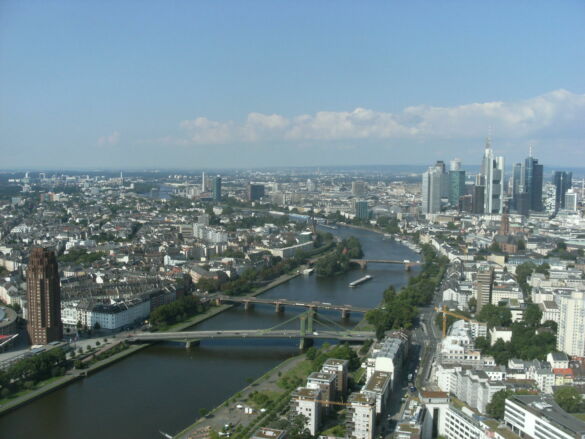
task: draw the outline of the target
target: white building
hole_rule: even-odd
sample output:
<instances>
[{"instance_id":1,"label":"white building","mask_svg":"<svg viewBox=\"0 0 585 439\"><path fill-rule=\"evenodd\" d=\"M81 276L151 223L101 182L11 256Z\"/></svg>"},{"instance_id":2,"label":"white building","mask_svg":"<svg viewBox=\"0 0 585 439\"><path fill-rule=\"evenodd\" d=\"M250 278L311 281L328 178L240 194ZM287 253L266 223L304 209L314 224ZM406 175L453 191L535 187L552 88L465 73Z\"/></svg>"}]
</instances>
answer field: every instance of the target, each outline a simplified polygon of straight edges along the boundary
<instances>
[{"instance_id":1,"label":"white building","mask_svg":"<svg viewBox=\"0 0 585 439\"><path fill-rule=\"evenodd\" d=\"M585 437L585 423L577 418L568 414L564 411L549 397L534 395L516 395L511 398L507 399L505 403L505 410L504 421L513 431L525 437L549 439L581 439Z\"/></svg>"},{"instance_id":2,"label":"white building","mask_svg":"<svg viewBox=\"0 0 585 439\"><path fill-rule=\"evenodd\" d=\"M389 372L375 371L371 377L368 380L361 393L365 394L374 398L376 402L376 413L380 414L385 411L387 402L391 392L391 386L392 374Z\"/></svg>"},{"instance_id":3,"label":"white building","mask_svg":"<svg viewBox=\"0 0 585 439\"><path fill-rule=\"evenodd\" d=\"M307 420L305 426L309 431L312 436L316 435L320 425L321 419L321 404L317 401L321 400L321 394L320 390L300 387L292 394L291 405L291 410L297 414L301 414L305 416Z\"/></svg>"},{"instance_id":4,"label":"white building","mask_svg":"<svg viewBox=\"0 0 585 439\"><path fill-rule=\"evenodd\" d=\"M391 380L390 386L393 387L395 382L394 378L400 371L405 355L405 343L402 339L391 337L387 337L382 341L373 346L371 355L366 362L366 382L370 380L376 370L377 371L386 372L390 374Z\"/></svg>"},{"instance_id":5,"label":"white building","mask_svg":"<svg viewBox=\"0 0 585 439\"><path fill-rule=\"evenodd\" d=\"M558 328L557 343L557 349L571 356L585 357L585 292L579 292L573 291L570 296L560 296L559 301L560 315Z\"/></svg>"},{"instance_id":6,"label":"white building","mask_svg":"<svg viewBox=\"0 0 585 439\"><path fill-rule=\"evenodd\" d=\"M438 168L433 166L428 169L422 176L422 213L428 214L431 213L437 213L440 211L441 203L441 182L442 173Z\"/></svg>"},{"instance_id":7,"label":"white building","mask_svg":"<svg viewBox=\"0 0 585 439\"><path fill-rule=\"evenodd\" d=\"M493 346L498 340L502 340L504 342L510 342L512 338L512 332L511 328L499 327L494 327L489 330L490 338L490 345Z\"/></svg>"},{"instance_id":8,"label":"white building","mask_svg":"<svg viewBox=\"0 0 585 439\"><path fill-rule=\"evenodd\" d=\"M373 439L375 431L376 411L376 405L375 398L362 393L352 393L348 400L348 406L346 414L346 435L351 439Z\"/></svg>"}]
</instances>

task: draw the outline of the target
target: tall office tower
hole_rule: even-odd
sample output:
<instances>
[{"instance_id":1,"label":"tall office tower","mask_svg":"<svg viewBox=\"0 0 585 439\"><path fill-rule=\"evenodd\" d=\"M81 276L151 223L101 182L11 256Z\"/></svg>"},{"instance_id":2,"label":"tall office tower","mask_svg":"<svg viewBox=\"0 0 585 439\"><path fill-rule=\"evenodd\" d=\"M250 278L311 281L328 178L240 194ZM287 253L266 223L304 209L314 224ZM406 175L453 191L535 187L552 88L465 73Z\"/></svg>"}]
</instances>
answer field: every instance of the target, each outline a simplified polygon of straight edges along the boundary
<instances>
[{"instance_id":1,"label":"tall office tower","mask_svg":"<svg viewBox=\"0 0 585 439\"><path fill-rule=\"evenodd\" d=\"M556 188L555 195L555 208L557 211L562 208L565 208L565 195L572 186L572 172L556 171L553 178L554 184Z\"/></svg>"},{"instance_id":2,"label":"tall office tower","mask_svg":"<svg viewBox=\"0 0 585 439\"><path fill-rule=\"evenodd\" d=\"M576 211L577 209L577 193L572 190L574 189L569 189L565 195L565 210L572 211Z\"/></svg>"},{"instance_id":3,"label":"tall office tower","mask_svg":"<svg viewBox=\"0 0 585 439\"><path fill-rule=\"evenodd\" d=\"M484 214L484 208L485 186L481 185L474 185L473 189L472 198L472 214Z\"/></svg>"},{"instance_id":4,"label":"tall office tower","mask_svg":"<svg viewBox=\"0 0 585 439\"><path fill-rule=\"evenodd\" d=\"M441 199L441 171L436 167L429 167L428 171L422 174L422 213L428 214L429 213L436 213L440 211Z\"/></svg>"},{"instance_id":5,"label":"tall office tower","mask_svg":"<svg viewBox=\"0 0 585 439\"><path fill-rule=\"evenodd\" d=\"M449 198L449 175L446 171L446 167L444 161L437 161L435 166L440 173L440 198Z\"/></svg>"},{"instance_id":6,"label":"tall office tower","mask_svg":"<svg viewBox=\"0 0 585 439\"><path fill-rule=\"evenodd\" d=\"M57 260L54 251L42 248L32 248L27 269L27 293L28 323L27 327L29 336L33 345L44 345L54 341L62 340L63 332L61 319L60 286Z\"/></svg>"},{"instance_id":7,"label":"tall office tower","mask_svg":"<svg viewBox=\"0 0 585 439\"><path fill-rule=\"evenodd\" d=\"M479 313L484 305L491 303L491 298L493 279L493 270L490 266L486 265L481 265L476 275L475 290L476 288L476 299L477 303L476 312Z\"/></svg>"},{"instance_id":8,"label":"tall office tower","mask_svg":"<svg viewBox=\"0 0 585 439\"><path fill-rule=\"evenodd\" d=\"M247 190L248 200L251 201L255 201L261 199L265 194L265 189L264 185L260 184L254 184L250 183L248 186Z\"/></svg>"},{"instance_id":9,"label":"tall office tower","mask_svg":"<svg viewBox=\"0 0 585 439\"><path fill-rule=\"evenodd\" d=\"M456 158L450 161L450 171L459 171L461 168L461 162L459 158Z\"/></svg>"},{"instance_id":10,"label":"tall office tower","mask_svg":"<svg viewBox=\"0 0 585 439\"><path fill-rule=\"evenodd\" d=\"M358 219L362 219L365 220L369 219L369 215L368 204L366 200L357 200L354 202L354 206L355 214Z\"/></svg>"},{"instance_id":11,"label":"tall office tower","mask_svg":"<svg viewBox=\"0 0 585 439\"><path fill-rule=\"evenodd\" d=\"M214 178L213 183L213 197L214 201L221 201L222 193L222 179L220 175L218 175Z\"/></svg>"},{"instance_id":12,"label":"tall office tower","mask_svg":"<svg viewBox=\"0 0 585 439\"><path fill-rule=\"evenodd\" d=\"M366 183L363 181L353 181L352 184L352 195L358 197L362 197L366 195L367 189Z\"/></svg>"},{"instance_id":13,"label":"tall office tower","mask_svg":"<svg viewBox=\"0 0 585 439\"><path fill-rule=\"evenodd\" d=\"M536 211L542 211L543 209L542 197L543 177L543 165L538 164L538 160L532 157L532 148L529 157L525 158L524 173L524 183L525 181L524 190L528 195L527 197L529 206L529 210Z\"/></svg>"},{"instance_id":14,"label":"tall office tower","mask_svg":"<svg viewBox=\"0 0 585 439\"><path fill-rule=\"evenodd\" d=\"M206 177L205 172L202 172L202 177L201 192L206 192L206 186L207 188L206 181Z\"/></svg>"},{"instance_id":15,"label":"tall office tower","mask_svg":"<svg viewBox=\"0 0 585 439\"><path fill-rule=\"evenodd\" d=\"M449 202L452 207L458 206L459 200L461 196L465 195L465 170L449 170Z\"/></svg>"},{"instance_id":16,"label":"tall office tower","mask_svg":"<svg viewBox=\"0 0 585 439\"><path fill-rule=\"evenodd\" d=\"M518 194L524 192L524 175L522 163L516 163L513 168L512 185L512 207L516 210L517 198Z\"/></svg>"},{"instance_id":17,"label":"tall office tower","mask_svg":"<svg viewBox=\"0 0 585 439\"><path fill-rule=\"evenodd\" d=\"M488 214L493 213L503 213L503 188L504 166L504 158L500 156L494 157L490 138L487 138L485 147L481 170L482 183L485 187L484 202L484 213Z\"/></svg>"},{"instance_id":18,"label":"tall office tower","mask_svg":"<svg viewBox=\"0 0 585 439\"><path fill-rule=\"evenodd\" d=\"M573 291L570 296L559 296L559 302L560 314L557 335L557 349L571 356L585 357L585 337L582 335L585 334L585 292L581 292Z\"/></svg>"}]
</instances>

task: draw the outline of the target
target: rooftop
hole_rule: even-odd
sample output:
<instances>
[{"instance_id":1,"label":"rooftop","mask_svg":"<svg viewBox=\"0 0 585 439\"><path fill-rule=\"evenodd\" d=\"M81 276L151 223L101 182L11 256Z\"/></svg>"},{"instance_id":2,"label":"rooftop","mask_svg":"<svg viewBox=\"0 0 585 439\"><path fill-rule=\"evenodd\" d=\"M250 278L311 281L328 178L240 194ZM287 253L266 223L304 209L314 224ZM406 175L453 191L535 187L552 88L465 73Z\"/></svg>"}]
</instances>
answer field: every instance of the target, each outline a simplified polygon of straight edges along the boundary
<instances>
[{"instance_id":1,"label":"rooftop","mask_svg":"<svg viewBox=\"0 0 585 439\"><path fill-rule=\"evenodd\" d=\"M554 402L552 398L541 395L514 395L510 401L518 404L528 411L539 417L544 417L559 428L581 435L585 435L585 423L577 418L569 414L562 409Z\"/></svg>"}]
</instances>

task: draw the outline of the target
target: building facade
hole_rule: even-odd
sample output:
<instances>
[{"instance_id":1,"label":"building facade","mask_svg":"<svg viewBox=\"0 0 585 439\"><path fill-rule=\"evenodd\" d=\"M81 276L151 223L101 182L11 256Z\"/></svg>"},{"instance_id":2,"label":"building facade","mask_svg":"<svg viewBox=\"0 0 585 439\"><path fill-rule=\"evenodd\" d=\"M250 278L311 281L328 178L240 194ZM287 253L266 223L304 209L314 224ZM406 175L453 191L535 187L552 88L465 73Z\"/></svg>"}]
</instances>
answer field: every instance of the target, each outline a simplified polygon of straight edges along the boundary
<instances>
[{"instance_id":1,"label":"building facade","mask_svg":"<svg viewBox=\"0 0 585 439\"><path fill-rule=\"evenodd\" d=\"M33 345L43 345L55 341L61 340L63 336L63 329L61 319L60 285L57 260L54 252L44 248L33 248L31 253L27 270L27 313L28 323L27 327L29 336Z\"/></svg>"}]
</instances>

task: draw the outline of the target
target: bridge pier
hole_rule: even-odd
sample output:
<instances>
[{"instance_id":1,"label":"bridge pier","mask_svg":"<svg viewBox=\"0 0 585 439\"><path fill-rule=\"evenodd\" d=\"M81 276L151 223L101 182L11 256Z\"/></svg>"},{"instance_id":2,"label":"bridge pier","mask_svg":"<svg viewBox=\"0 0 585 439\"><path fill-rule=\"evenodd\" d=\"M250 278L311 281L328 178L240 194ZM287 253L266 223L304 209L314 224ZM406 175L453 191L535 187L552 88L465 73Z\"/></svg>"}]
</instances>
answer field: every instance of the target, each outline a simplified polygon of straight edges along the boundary
<instances>
[{"instance_id":1,"label":"bridge pier","mask_svg":"<svg viewBox=\"0 0 585 439\"><path fill-rule=\"evenodd\" d=\"M284 305L280 303L276 303L275 306L275 312L278 313L283 313L284 311Z\"/></svg>"},{"instance_id":2,"label":"bridge pier","mask_svg":"<svg viewBox=\"0 0 585 439\"><path fill-rule=\"evenodd\" d=\"M303 337L300 339L300 343L299 348L303 351L309 348L314 345L314 340L311 338L307 338Z\"/></svg>"},{"instance_id":3,"label":"bridge pier","mask_svg":"<svg viewBox=\"0 0 585 439\"><path fill-rule=\"evenodd\" d=\"M185 344L186 349L190 349L192 345L193 346L199 346L200 344L200 340L187 340L186 339Z\"/></svg>"},{"instance_id":4,"label":"bridge pier","mask_svg":"<svg viewBox=\"0 0 585 439\"><path fill-rule=\"evenodd\" d=\"M254 303L250 302L251 301L247 301L245 302L244 303L244 307L245 311L253 310L254 308Z\"/></svg>"},{"instance_id":5,"label":"bridge pier","mask_svg":"<svg viewBox=\"0 0 585 439\"><path fill-rule=\"evenodd\" d=\"M342 309L341 312L341 318L344 319L348 319L350 316L350 311L346 309Z\"/></svg>"}]
</instances>

